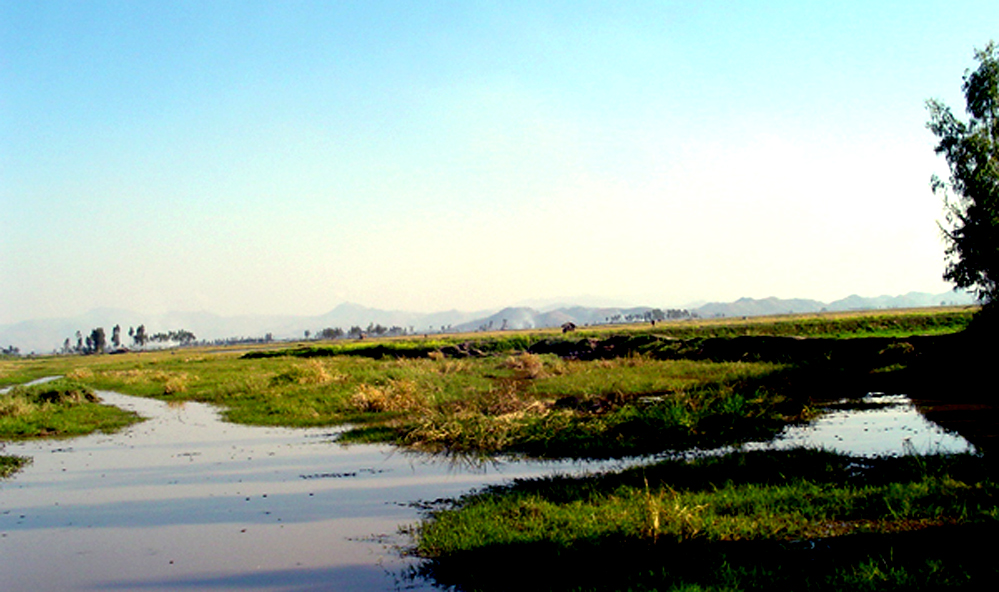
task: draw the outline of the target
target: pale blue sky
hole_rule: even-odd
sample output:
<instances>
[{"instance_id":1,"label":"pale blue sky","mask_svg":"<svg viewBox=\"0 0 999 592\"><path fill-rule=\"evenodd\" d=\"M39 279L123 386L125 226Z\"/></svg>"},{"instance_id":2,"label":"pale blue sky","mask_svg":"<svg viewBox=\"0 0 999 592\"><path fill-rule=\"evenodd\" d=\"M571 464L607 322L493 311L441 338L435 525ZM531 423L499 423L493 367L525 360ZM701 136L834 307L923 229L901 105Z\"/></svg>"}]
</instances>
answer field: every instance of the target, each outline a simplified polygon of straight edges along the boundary
<instances>
[{"instance_id":1,"label":"pale blue sky","mask_svg":"<svg viewBox=\"0 0 999 592\"><path fill-rule=\"evenodd\" d=\"M621 303L678 306L694 301L776 296L831 300L847 296L945 291L940 199L929 191L930 174L946 171L933 153L924 100L939 97L963 113L959 84L976 48L999 36L999 2L882 2L866 0L827 2L0 2L0 323L73 315L101 305L151 313L202 309L226 315L250 313L320 314L343 302L420 311L497 308L531 299L592 297Z\"/></svg>"}]
</instances>

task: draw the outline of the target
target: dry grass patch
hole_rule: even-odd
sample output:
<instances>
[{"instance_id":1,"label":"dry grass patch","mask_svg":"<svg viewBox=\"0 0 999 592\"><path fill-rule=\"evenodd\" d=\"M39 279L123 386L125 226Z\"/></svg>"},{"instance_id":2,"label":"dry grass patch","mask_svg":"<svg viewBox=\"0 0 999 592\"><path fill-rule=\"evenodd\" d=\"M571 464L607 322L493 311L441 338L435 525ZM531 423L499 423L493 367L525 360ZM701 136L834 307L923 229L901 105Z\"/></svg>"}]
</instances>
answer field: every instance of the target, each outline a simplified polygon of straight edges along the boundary
<instances>
[{"instance_id":1,"label":"dry grass patch","mask_svg":"<svg viewBox=\"0 0 999 592\"><path fill-rule=\"evenodd\" d=\"M343 383L349 379L347 375L330 367L330 363L320 359L312 358L296 364L290 368L273 376L270 381L272 385L288 384L292 383L302 385L325 385L335 383Z\"/></svg>"},{"instance_id":2,"label":"dry grass patch","mask_svg":"<svg viewBox=\"0 0 999 592\"><path fill-rule=\"evenodd\" d=\"M172 372L148 369L129 369L125 370L104 370L99 372L99 377L128 385L155 383L162 384L163 394L168 395L186 392L190 384L198 380L197 376L182 371ZM70 373L70 377L85 380L94 377L93 370L81 368Z\"/></svg>"},{"instance_id":3,"label":"dry grass patch","mask_svg":"<svg viewBox=\"0 0 999 592\"><path fill-rule=\"evenodd\" d=\"M7 417L20 417L33 412L37 409L37 406L22 396L0 396L0 418Z\"/></svg>"},{"instance_id":4,"label":"dry grass patch","mask_svg":"<svg viewBox=\"0 0 999 592\"><path fill-rule=\"evenodd\" d=\"M425 411L430 407L426 397L422 395L416 383L409 380L390 380L385 386L379 386L363 383L359 385L350 399L350 406L361 412L378 412Z\"/></svg>"}]
</instances>

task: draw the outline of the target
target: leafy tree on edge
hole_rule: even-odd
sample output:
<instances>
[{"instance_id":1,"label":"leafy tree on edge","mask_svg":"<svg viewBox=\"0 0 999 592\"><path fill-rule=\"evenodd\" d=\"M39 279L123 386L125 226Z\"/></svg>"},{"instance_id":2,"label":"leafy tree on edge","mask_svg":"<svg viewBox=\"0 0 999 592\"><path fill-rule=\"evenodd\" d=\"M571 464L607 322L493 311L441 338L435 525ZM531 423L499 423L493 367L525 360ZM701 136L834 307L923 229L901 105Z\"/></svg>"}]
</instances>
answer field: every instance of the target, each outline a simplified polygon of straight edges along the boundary
<instances>
[{"instance_id":1,"label":"leafy tree on edge","mask_svg":"<svg viewBox=\"0 0 999 592\"><path fill-rule=\"evenodd\" d=\"M946 181L934 175L931 183L935 194L943 194L946 210L946 226L940 225L948 244L946 252L948 260L944 278L959 288L972 290L987 309L994 309L999 299L999 192L999 49L994 42L989 42L984 49L974 51L979 65L975 71L965 71L962 87L970 120L964 122L955 117L949 107L937 100L926 101L931 117L927 126L940 141L934 151L945 156L951 175Z\"/></svg>"}]
</instances>

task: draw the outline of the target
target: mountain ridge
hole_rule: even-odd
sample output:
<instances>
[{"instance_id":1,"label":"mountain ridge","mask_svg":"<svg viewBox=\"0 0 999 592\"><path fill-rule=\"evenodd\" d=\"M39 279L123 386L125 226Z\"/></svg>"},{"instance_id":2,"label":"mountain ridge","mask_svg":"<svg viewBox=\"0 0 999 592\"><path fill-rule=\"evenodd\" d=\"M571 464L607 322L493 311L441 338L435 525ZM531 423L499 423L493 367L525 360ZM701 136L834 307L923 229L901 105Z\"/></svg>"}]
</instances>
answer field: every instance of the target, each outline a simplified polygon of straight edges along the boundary
<instances>
[{"instance_id":1,"label":"mountain ridge","mask_svg":"<svg viewBox=\"0 0 999 592\"><path fill-rule=\"evenodd\" d=\"M396 326L408 333L466 332L487 329L522 329L556 327L568 322L581 326L640 319L658 308L646 306L629 307L564 305L555 309L513 306L498 310L472 311L447 310L428 313L370 308L356 303L345 302L320 315L241 315L226 317L206 311L173 311L157 315L146 315L122 309L96 308L74 317L32 320L0 326L0 346L15 346L25 353L48 353L59 349L68 337L74 344L77 330L87 335L94 327L104 327L108 336L115 324L121 325L124 338L129 328L144 324L148 334L183 329L193 332L199 340L260 339L269 334L275 339L303 338L307 329L314 336L326 327L346 330L355 325L364 329L372 325L381 325L387 329ZM972 295L956 292L937 294L911 292L895 296L862 297L855 294L827 303L809 299L752 298L744 297L732 302L709 302L696 307L672 309L703 318L726 316L753 316L814 312L923 307L947 304L963 305L975 303ZM665 314L670 309L660 308Z\"/></svg>"}]
</instances>

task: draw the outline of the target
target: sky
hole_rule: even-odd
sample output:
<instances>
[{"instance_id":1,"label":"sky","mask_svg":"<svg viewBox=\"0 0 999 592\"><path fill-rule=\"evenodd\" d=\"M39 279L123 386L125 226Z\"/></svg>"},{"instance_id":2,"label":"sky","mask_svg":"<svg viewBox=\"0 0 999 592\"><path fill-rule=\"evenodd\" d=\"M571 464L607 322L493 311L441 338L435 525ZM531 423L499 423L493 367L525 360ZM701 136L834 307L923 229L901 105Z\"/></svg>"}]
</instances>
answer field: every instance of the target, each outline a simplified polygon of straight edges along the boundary
<instances>
[{"instance_id":1,"label":"sky","mask_svg":"<svg viewBox=\"0 0 999 592\"><path fill-rule=\"evenodd\" d=\"M408 311L483 310L545 299L670 307L748 297L812 298L826 302L847 296L946 291L941 198L930 191L930 175L947 173L927 128L926 99L941 99L965 117L960 82L977 49L999 35L999 1L568 1L532 2L288 1L0 2L0 324L76 315L100 306L144 312L209 311L218 314L321 314L344 302Z\"/></svg>"}]
</instances>

